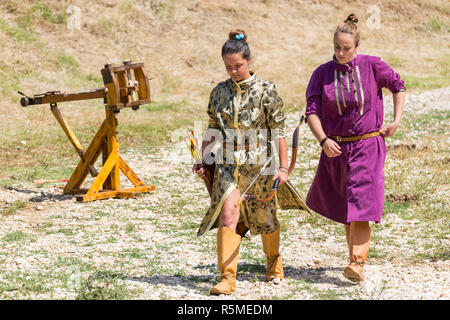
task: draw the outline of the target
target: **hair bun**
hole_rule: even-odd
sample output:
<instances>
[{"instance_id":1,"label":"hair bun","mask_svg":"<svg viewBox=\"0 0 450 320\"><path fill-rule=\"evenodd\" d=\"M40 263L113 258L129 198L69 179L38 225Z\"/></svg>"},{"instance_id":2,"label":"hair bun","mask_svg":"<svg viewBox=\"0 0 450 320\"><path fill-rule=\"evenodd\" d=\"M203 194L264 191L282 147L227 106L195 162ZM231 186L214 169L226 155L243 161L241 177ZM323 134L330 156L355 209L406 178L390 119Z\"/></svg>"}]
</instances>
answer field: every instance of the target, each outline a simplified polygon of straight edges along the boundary
<instances>
[{"instance_id":1,"label":"hair bun","mask_svg":"<svg viewBox=\"0 0 450 320\"><path fill-rule=\"evenodd\" d=\"M351 24L355 24L355 26L358 22L359 21L355 14L351 13L353 14L350 14L344 22Z\"/></svg>"},{"instance_id":2,"label":"hair bun","mask_svg":"<svg viewBox=\"0 0 450 320\"><path fill-rule=\"evenodd\" d=\"M247 41L247 36L245 31L243 30L236 29L231 31L230 30L229 37L231 39L235 39L240 40Z\"/></svg>"}]
</instances>

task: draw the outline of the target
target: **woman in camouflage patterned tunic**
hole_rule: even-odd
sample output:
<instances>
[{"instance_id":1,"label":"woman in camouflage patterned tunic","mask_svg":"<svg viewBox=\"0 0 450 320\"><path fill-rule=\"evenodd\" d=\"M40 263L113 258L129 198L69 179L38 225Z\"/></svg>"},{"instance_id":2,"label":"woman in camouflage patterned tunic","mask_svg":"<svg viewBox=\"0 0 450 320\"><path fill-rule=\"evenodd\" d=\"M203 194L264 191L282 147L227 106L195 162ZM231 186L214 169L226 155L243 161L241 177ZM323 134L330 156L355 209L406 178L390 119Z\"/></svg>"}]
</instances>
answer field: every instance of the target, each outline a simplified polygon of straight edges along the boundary
<instances>
[{"instance_id":1,"label":"woman in camouflage patterned tunic","mask_svg":"<svg viewBox=\"0 0 450 320\"><path fill-rule=\"evenodd\" d=\"M210 290L210 294L232 294L236 289L236 274L241 235L235 232L238 224L249 230L252 235L261 234L264 251L268 260L267 280L277 283L284 277L279 249L280 229L277 217L277 201L275 197L269 201L245 201L238 205L242 193L250 186L247 193L263 199L268 196L276 179L280 179L280 185L288 180L288 167L286 140L283 128L285 116L281 110L283 103L272 82L257 79L255 74L249 71L251 56L244 31L237 30L231 32L222 49L222 57L230 78L216 86L211 93L207 112L209 116L209 124L202 146L204 161L208 163L208 157L214 155L215 168L210 207L202 221L198 233L199 237L212 228L218 227L217 241L218 264L222 280ZM260 171L264 170L264 165L278 150L280 165L275 171L275 161L254 181ZM202 179L205 173L203 167L194 165L194 170Z\"/></svg>"}]
</instances>

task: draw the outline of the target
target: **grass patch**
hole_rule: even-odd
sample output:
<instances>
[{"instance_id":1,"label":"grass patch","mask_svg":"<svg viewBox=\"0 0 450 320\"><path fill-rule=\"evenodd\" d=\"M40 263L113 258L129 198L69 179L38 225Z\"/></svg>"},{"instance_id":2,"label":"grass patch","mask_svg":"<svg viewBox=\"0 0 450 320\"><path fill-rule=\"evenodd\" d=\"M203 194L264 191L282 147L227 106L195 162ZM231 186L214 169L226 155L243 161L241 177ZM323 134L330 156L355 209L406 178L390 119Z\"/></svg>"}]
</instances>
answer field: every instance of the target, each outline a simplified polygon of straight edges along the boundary
<instances>
[{"instance_id":1,"label":"grass patch","mask_svg":"<svg viewBox=\"0 0 450 320\"><path fill-rule=\"evenodd\" d=\"M120 11L123 13L128 13L133 7L133 1L127 0L122 3L120 7Z\"/></svg>"},{"instance_id":2,"label":"grass patch","mask_svg":"<svg viewBox=\"0 0 450 320\"><path fill-rule=\"evenodd\" d=\"M375 259L379 260L380 259L384 259L388 257L388 253L384 250L380 250L378 249L374 246L372 246L369 251L369 255L368 258L371 259ZM377 239L371 239L375 244L376 240Z\"/></svg>"},{"instance_id":3,"label":"grass patch","mask_svg":"<svg viewBox=\"0 0 450 320\"><path fill-rule=\"evenodd\" d=\"M447 27L445 23L441 18L440 16L433 16L429 21L428 25L429 29L433 32L435 32L448 31L444 29L448 28Z\"/></svg>"},{"instance_id":4,"label":"grass patch","mask_svg":"<svg viewBox=\"0 0 450 320\"><path fill-rule=\"evenodd\" d=\"M27 47L32 47L40 43L39 39L33 31L29 20L24 19L20 24L15 25L11 23L4 19L0 18L0 30L4 32L18 44Z\"/></svg>"},{"instance_id":5,"label":"grass patch","mask_svg":"<svg viewBox=\"0 0 450 320\"><path fill-rule=\"evenodd\" d=\"M120 282L126 278L121 274L109 271L96 271L86 279L82 281L80 288L76 290L77 295L75 299L78 300L121 300L132 297L136 292L136 290L129 290L126 285Z\"/></svg>"},{"instance_id":6,"label":"grass patch","mask_svg":"<svg viewBox=\"0 0 450 320\"><path fill-rule=\"evenodd\" d=\"M42 19L54 24L65 24L67 21L68 16L65 10L57 11L59 12L54 12L54 9L52 8L47 4L41 1L36 1L31 8L31 10L32 14L36 17L41 17Z\"/></svg>"},{"instance_id":7,"label":"grass patch","mask_svg":"<svg viewBox=\"0 0 450 320\"><path fill-rule=\"evenodd\" d=\"M19 185L24 182L30 182L36 179L68 179L71 175L73 169L66 167L61 167L61 163L57 162L58 158L55 158L56 161L53 163L48 163L44 162L35 166L27 167L16 166L14 167L5 167L3 171L0 176L0 186L4 186Z\"/></svg>"},{"instance_id":8,"label":"grass patch","mask_svg":"<svg viewBox=\"0 0 450 320\"><path fill-rule=\"evenodd\" d=\"M56 65L59 69L72 72L74 71L78 71L78 67L79 67L78 63L74 57L72 56L67 55L63 54L59 54L56 59Z\"/></svg>"},{"instance_id":9,"label":"grass patch","mask_svg":"<svg viewBox=\"0 0 450 320\"><path fill-rule=\"evenodd\" d=\"M17 201L12 202L8 207L1 210L0 209L0 214L4 216L7 216L16 214L17 211L26 207L27 203L25 201L19 200L15 200Z\"/></svg>"},{"instance_id":10,"label":"grass patch","mask_svg":"<svg viewBox=\"0 0 450 320\"><path fill-rule=\"evenodd\" d=\"M106 241L106 243L117 243L118 240L114 237L113 236L109 237Z\"/></svg>"},{"instance_id":11,"label":"grass patch","mask_svg":"<svg viewBox=\"0 0 450 320\"><path fill-rule=\"evenodd\" d=\"M22 240L26 240L31 238L31 236L27 234L22 231L15 231L5 234L2 239L2 240L6 242L17 242Z\"/></svg>"},{"instance_id":12,"label":"grass patch","mask_svg":"<svg viewBox=\"0 0 450 320\"><path fill-rule=\"evenodd\" d=\"M388 199L387 199L384 204L384 214L392 214L397 215L403 213L409 206L410 205L409 202L404 202L392 201Z\"/></svg>"},{"instance_id":13,"label":"grass patch","mask_svg":"<svg viewBox=\"0 0 450 320\"><path fill-rule=\"evenodd\" d=\"M40 273L38 274L22 273L18 271L16 272L10 273L2 276L9 282L7 286L0 284L0 293L4 294L9 292L13 292L17 295L21 294L26 296L32 293L37 294L41 294L51 292L52 290L48 285L49 279L53 278L50 274Z\"/></svg>"},{"instance_id":14,"label":"grass patch","mask_svg":"<svg viewBox=\"0 0 450 320\"><path fill-rule=\"evenodd\" d=\"M148 123L136 124L127 123L120 125L118 129L120 133L119 141L125 141L124 144L127 147L133 147L142 148L146 149L167 144L167 143L171 142L171 135L174 130L186 125L189 121L186 119L176 119L178 120L164 119L159 118L157 121L153 120L148 120Z\"/></svg>"},{"instance_id":15,"label":"grass patch","mask_svg":"<svg viewBox=\"0 0 450 320\"><path fill-rule=\"evenodd\" d=\"M130 223L128 223L125 228L125 231L127 234L132 233L136 230L136 226L134 224Z\"/></svg>"},{"instance_id":16,"label":"grass patch","mask_svg":"<svg viewBox=\"0 0 450 320\"><path fill-rule=\"evenodd\" d=\"M128 249L122 250L119 256L123 258L132 258L139 259L144 258L146 257L146 253L145 250L142 250L138 248L131 248L133 249Z\"/></svg>"},{"instance_id":17,"label":"grass patch","mask_svg":"<svg viewBox=\"0 0 450 320\"><path fill-rule=\"evenodd\" d=\"M428 246L425 246L425 249L432 249L425 252L419 253L413 258L421 260L428 259L433 261L440 260L445 261L450 260L450 250L448 246L442 245L441 243L437 245L432 244L428 244Z\"/></svg>"},{"instance_id":18,"label":"grass patch","mask_svg":"<svg viewBox=\"0 0 450 320\"><path fill-rule=\"evenodd\" d=\"M64 229L59 229L59 230L55 232L57 233L61 233L66 236L72 236L76 234L76 232L72 229L66 228L62 228Z\"/></svg>"},{"instance_id":19,"label":"grass patch","mask_svg":"<svg viewBox=\"0 0 450 320\"><path fill-rule=\"evenodd\" d=\"M37 73L20 70L15 70L15 69L0 62L0 76L2 79L2 84L0 89L0 93L2 96L10 98L13 102L18 103L20 95L16 92L20 90L20 83L22 78L28 77L32 77L37 75Z\"/></svg>"},{"instance_id":20,"label":"grass patch","mask_svg":"<svg viewBox=\"0 0 450 320\"><path fill-rule=\"evenodd\" d=\"M423 77L415 76L402 76L402 78L405 82L406 89L414 89L429 90L433 89L446 87L450 86L450 77L446 76L436 75Z\"/></svg>"},{"instance_id":21,"label":"grass patch","mask_svg":"<svg viewBox=\"0 0 450 320\"><path fill-rule=\"evenodd\" d=\"M180 103L173 103L165 101L161 101L163 102L153 102L140 107L144 109L151 112L158 112L175 111L179 110L183 105Z\"/></svg>"},{"instance_id":22,"label":"grass patch","mask_svg":"<svg viewBox=\"0 0 450 320\"><path fill-rule=\"evenodd\" d=\"M62 53L57 53L55 58L53 58L55 64L58 69L66 72L66 76L64 77L65 83L68 87L72 88L76 88L76 90L86 90L103 87L103 81L101 77L93 74L92 73L86 74L81 71L79 67L79 63L75 57ZM101 103L100 98L97 102Z\"/></svg>"},{"instance_id":23,"label":"grass patch","mask_svg":"<svg viewBox=\"0 0 450 320\"><path fill-rule=\"evenodd\" d=\"M327 289L327 290L320 291L316 293L316 298L320 300L336 300L344 298L349 296L349 293L341 289L335 290L331 289Z\"/></svg>"},{"instance_id":24,"label":"grass patch","mask_svg":"<svg viewBox=\"0 0 450 320\"><path fill-rule=\"evenodd\" d=\"M96 24L95 32L104 37L106 37L110 36L113 32L113 30L116 26L110 18L101 18Z\"/></svg>"}]
</instances>

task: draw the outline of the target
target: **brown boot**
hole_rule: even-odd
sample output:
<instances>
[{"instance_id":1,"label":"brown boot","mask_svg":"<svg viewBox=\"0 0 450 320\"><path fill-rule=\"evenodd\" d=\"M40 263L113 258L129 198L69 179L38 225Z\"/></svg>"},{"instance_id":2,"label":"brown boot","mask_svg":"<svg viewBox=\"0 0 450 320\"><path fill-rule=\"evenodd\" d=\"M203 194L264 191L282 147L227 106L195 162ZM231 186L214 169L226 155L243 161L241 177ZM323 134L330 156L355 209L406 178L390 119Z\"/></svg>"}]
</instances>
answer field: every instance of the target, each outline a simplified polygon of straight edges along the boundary
<instances>
[{"instance_id":1,"label":"brown boot","mask_svg":"<svg viewBox=\"0 0 450 320\"><path fill-rule=\"evenodd\" d=\"M349 251L350 251L350 225L344 225L345 229L346 236L346 240Z\"/></svg>"},{"instance_id":2,"label":"brown boot","mask_svg":"<svg viewBox=\"0 0 450 320\"><path fill-rule=\"evenodd\" d=\"M220 227L217 234L217 243L218 265L220 273L220 282L212 288L210 290L210 294L216 295L225 294L229 295L236 291L236 281L237 263L239 255L239 251L241 236L237 234L231 229L227 227Z\"/></svg>"},{"instance_id":3,"label":"brown boot","mask_svg":"<svg viewBox=\"0 0 450 320\"><path fill-rule=\"evenodd\" d=\"M351 280L356 281L360 281L364 280L363 273L363 268L369 252L371 230L368 222L352 222L349 229L349 243L350 263L344 270L344 275Z\"/></svg>"},{"instance_id":4,"label":"brown boot","mask_svg":"<svg viewBox=\"0 0 450 320\"><path fill-rule=\"evenodd\" d=\"M284 278L284 273L282 265L282 261L281 256L279 252L280 234L280 228L278 227L275 231L269 234L263 234L261 235L263 246L263 250L267 258L267 267L266 280L271 281L277 284Z\"/></svg>"}]
</instances>

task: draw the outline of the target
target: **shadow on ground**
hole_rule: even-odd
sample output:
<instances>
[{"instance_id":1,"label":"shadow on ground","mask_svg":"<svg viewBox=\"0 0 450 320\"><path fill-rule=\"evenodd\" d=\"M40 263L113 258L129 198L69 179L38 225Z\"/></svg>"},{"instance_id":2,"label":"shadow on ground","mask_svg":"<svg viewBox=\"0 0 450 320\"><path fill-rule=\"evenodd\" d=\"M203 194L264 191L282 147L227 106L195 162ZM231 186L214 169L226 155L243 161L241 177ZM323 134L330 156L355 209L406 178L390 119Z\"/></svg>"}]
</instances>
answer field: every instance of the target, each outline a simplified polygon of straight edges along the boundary
<instances>
[{"instance_id":1,"label":"shadow on ground","mask_svg":"<svg viewBox=\"0 0 450 320\"><path fill-rule=\"evenodd\" d=\"M46 200L63 201L74 198L74 195L72 195L62 194L62 192L57 194L53 193L45 192L37 190L32 190L20 189L13 187L2 187L5 189L17 192L31 195L35 195L28 199L29 202L35 202L33 203L48 201Z\"/></svg>"},{"instance_id":2,"label":"shadow on ground","mask_svg":"<svg viewBox=\"0 0 450 320\"><path fill-rule=\"evenodd\" d=\"M143 282L155 285L160 284L171 286L181 286L190 289L199 290L206 294L209 291L210 287L219 280L217 267L214 263L207 265L196 265L195 269L209 270L212 274L208 275L193 275L189 276L183 275L154 275L146 277L127 277L128 280ZM328 275L327 272L343 272L343 267L300 267L284 266L285 279L292 280L299 280L313 284L333 284L339 287L352 287L356 285L349 281L344 281L337 277ZM266 265L246 263L239 263L238 268L237 281L256 281L265 282Z\"/></svg>"}]
</instances>

